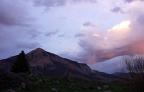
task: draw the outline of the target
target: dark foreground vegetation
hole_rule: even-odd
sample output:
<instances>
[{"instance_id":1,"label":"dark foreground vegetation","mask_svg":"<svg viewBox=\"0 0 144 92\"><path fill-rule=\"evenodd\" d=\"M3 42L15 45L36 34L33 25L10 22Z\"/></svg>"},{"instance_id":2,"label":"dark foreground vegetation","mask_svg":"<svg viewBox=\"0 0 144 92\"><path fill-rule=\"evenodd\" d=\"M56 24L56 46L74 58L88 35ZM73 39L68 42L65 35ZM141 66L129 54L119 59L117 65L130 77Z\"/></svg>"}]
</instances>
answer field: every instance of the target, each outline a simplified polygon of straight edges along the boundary
<instances>
[{"instance_id":1,"label":"dark foreground vegetation","mask_svg":"<svg viewBox=\"0 0 144 92\"><path fill-rule=\"evenodd\" d=\"M37 77L30 75L20 74L18 78L14 80L11 80L3 82L3 88L1 88L0 92L127 92L125 87L120 85L111 84L107 84L99 83L93 81L89 81L74 79L52 79L47 77L41 76L42 77Z\"/></svg>"}]
</instances>

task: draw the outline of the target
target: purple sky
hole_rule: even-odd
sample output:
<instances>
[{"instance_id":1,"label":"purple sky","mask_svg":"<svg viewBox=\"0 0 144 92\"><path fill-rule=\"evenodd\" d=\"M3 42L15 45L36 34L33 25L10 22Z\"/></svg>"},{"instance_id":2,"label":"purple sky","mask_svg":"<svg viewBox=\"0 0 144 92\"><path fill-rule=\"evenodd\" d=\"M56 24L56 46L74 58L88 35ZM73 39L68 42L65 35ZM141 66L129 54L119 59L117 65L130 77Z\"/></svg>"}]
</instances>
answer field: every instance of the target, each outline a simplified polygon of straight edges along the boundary
<instances>
[{"instance_id":1,"label":"purple sky","mask_svg":"<svg viewBox=\"0 0 144 92\"><path fill-rule=\"evenodd\" d=\"M24 50L27 52L38 47L40 47L46 50L68 58L89 64L92 68L97 69L102 69L102 67L110 67L114 64L115 58L113 57L120 58L116 56L121 56L129 54L143 54L144 50L143 46L144 46L144 12L143 7L144 9L144 0L0 0L0 53L0 57L1 59L9 57L18 53L22 50ZM106 61L106 63L101 62L101 65L95 63L96 62ZM117 67L113 67L107 72L115 70L112 68L119 68ZM98 65L102 66L97 68ZM121 59L116 59L117 61Z\"/></svg>"}]
</instances>

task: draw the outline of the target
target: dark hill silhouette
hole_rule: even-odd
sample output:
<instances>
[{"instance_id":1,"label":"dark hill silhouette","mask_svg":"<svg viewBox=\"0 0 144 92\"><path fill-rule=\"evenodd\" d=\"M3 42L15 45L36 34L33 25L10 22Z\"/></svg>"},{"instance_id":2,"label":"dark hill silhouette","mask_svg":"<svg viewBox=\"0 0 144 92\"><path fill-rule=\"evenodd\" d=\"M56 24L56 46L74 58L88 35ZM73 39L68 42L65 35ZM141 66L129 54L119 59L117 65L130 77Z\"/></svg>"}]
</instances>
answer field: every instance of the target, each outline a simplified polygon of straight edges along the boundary
<instances>
[{"instance_id":1,"label":"dark hill silhouette","mask_svg":"<svg viewBox=\"0 0 144 92\"><path fill-rule=\"evenodd\" d=\"M113 77L114 76L104 73L103 73L96 71L91 70L88 65L84 64L85 63L80 63L64 58L61 57L57 55L46 51L40 48L36 48L38 49L33 50L30 52L26 54L26 58L29 63L31 67L31 71L33 74L40 75L46 75L52 77L60 77L65 78L63 77L70 78L75 78L91 80L100 79L112 79ZM10 72L11 67L13 63L17 58L17 54L16 56L11 57L7 59L0 60L0 67L4 69L5 71Z\"/></svg>"}]
</instances>

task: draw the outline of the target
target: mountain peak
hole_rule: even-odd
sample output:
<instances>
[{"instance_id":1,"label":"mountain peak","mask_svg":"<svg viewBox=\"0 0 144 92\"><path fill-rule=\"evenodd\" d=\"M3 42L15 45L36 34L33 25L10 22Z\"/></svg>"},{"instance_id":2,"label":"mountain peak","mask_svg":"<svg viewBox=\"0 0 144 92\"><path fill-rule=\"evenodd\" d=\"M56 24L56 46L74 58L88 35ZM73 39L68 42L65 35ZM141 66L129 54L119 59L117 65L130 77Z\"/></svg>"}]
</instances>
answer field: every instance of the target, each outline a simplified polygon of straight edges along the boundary
<instances>
[{"instance_id":1,"label":"mountain peak","mask_svg":"<svg viewBox=\"0 0 144 92\"><path fill-rule=\"evenodd\" d=\"M44 49L40 48L36 48L35 51L46 51Z\"/></svg>"},{"instance_id":2,"label":"mountain peak","mask_svg":"<svg viewBox=\"0 0 144 92\"><path fill-rule=\"evenodd\" d=\"M46 52L44 49L40 48L37 48L31 51L32 52L37 53L41 53Z\"/></svg>"},{"instance_id":3,"label":"mountain peak","mask_svg":"<svg viewBox=\"0 0 144 92\"><path fill-rule=\"evenodd\" d=\"M28 55L41 56L45 55L43 54L48 54L46 53L48 52L41 48L37 48L28 53Z\"/></svg>"}]
</instances>

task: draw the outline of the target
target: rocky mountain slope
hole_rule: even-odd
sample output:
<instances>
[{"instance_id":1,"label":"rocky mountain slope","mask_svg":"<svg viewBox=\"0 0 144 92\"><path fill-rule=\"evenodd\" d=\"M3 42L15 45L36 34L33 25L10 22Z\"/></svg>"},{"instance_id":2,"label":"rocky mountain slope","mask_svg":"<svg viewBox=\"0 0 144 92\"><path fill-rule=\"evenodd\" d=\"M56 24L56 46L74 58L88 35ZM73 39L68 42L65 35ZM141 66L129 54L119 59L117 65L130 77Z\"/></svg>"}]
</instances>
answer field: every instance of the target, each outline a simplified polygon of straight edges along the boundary
<instances>
[{"instance_id":1,"label":"rocky mountain slope","mask_svg":"<svg viewBox=\"0 0 144 92\"><path fill-rule=\"evenodd\" d=\"M52 53L46 51L40 48L38 48L26 54L26 57L31 67L31 70L33 74L40 75L46 75L50 77L60 77L64 78L64 77L68 78L70 77L75 78L92 80L105 78L106 80L107 78L112 79L113 77L111 75L94 71L87 66L86 64L80 63L64 58L61 57ZM6 71L9 72L13 63L17 58L17 56L14 56L7 59L1 60L0 61L0 67Z\"/></svg>"}]
</instances>

